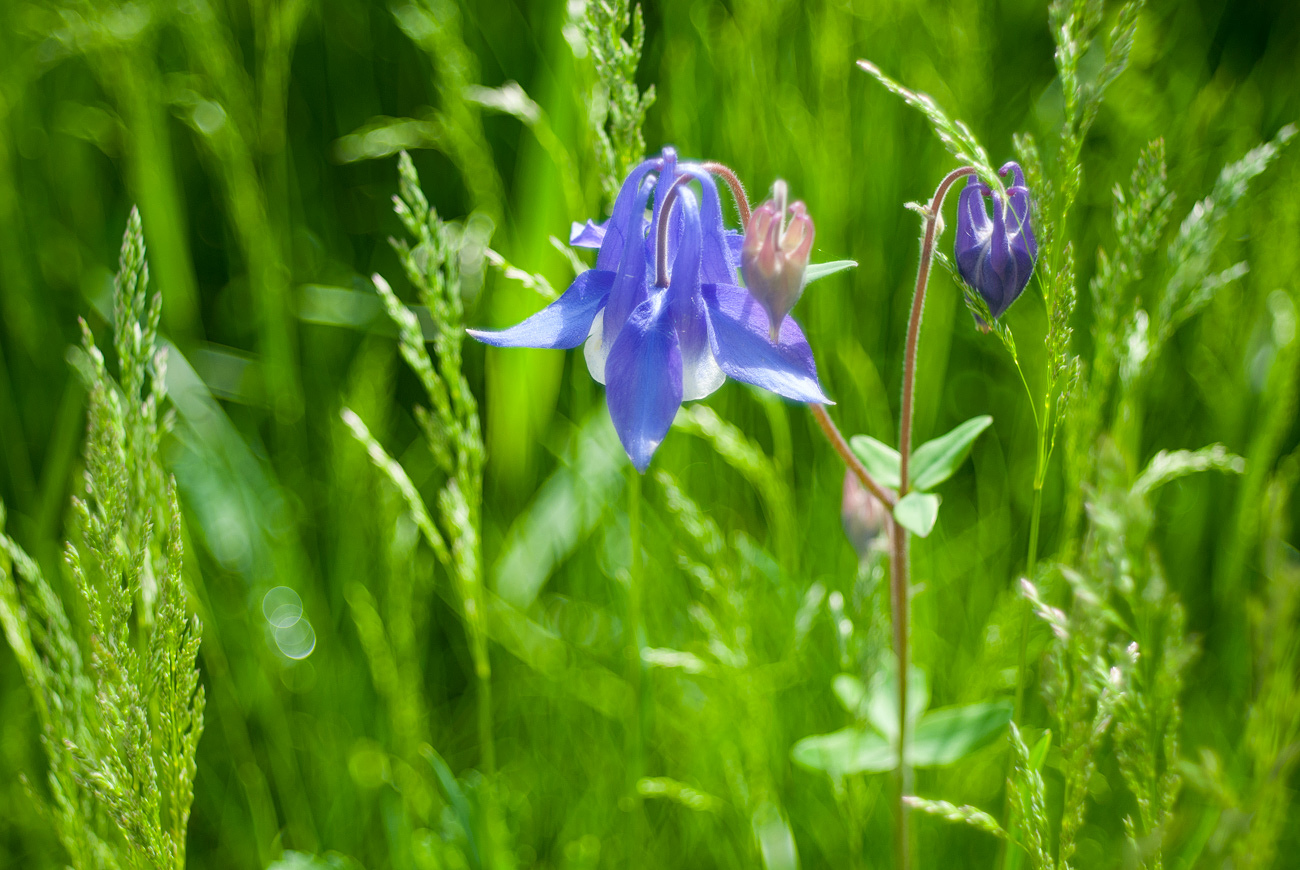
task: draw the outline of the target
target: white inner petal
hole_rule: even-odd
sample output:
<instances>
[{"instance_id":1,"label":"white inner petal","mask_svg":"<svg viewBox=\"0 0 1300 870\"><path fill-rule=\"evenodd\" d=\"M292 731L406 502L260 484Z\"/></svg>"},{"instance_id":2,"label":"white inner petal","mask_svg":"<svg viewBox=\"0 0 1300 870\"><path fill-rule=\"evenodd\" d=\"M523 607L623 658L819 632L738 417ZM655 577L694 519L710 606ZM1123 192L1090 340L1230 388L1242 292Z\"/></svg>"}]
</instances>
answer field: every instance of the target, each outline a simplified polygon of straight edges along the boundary
<instances>
[{"instance_id":1,"label":"white inner petal","mask_svg":"<svg viewBox=\"0 0 1300 870\"><path fill-rule=\"evenodd\" d=\"M682 377L683 401L694 401L706 397L720 388L727 377L718 365L707 343L693 359L684 355ZM610 350L603 340L603 307L595 316L584 347L584 356L591 378L602 385L606 383L606 363Z\"/></svg>"},{"instance_id":2,"label":"white inner petal","mask_svg":"<svg viewBox=\"0 0 1300 870\"><path fill-rule=\"evenodd\" d=\"M584 356L591 376L598 383L605 384L605 369L609 350L604 346L603 335L604 307L602 307L596 314L584 346Z\"/></svg>"},{"instance_id":3,"label":"white inner petal","mask_svg":"<svg viewBox=\"0 0 1300 870\"><path fill-rule=\"evenodd\" d=\"M720 388L726 379L726 375L717 364L707 343L693 360L683 355L683 401L692 401L704 398Z\"/></svg>"}]
</instances>

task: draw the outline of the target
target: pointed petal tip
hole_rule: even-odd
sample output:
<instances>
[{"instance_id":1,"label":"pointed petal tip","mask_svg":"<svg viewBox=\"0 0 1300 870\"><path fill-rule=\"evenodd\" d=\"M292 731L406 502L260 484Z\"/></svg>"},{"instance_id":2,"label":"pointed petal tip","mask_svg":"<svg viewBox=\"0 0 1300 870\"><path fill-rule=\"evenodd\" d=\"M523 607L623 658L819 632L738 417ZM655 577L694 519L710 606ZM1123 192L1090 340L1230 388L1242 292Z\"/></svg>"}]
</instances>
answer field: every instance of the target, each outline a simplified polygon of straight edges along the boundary
<instances>
[{"instance_id":1,"label":"pointed petal tip","mask_svg":"<svg viewBox=\"0 0 1300 870\"><path fill-rule=\"evenodd\" d=\"M585 223L572 222L569 243L572 247L599 248L604 239L608 225L607 221L599 225L588 219Z\"/></svg>"},{"instance_id":2,"label":"pointed petal tip","mask_svg":"<svg viewBox=\"0 0 1300 870\"><path fill-rule=\"evenodd\" d=\"M682 401L683 373L680 345L667 303L668 290L662 290L640 304L632 313L611 347L606 370L606 403L615 429L627 455L639 472L644 473L654 453L668 433Z\"/></svg>"},{"instance_id":3,"label":"pointed petal tip","mask_svg":"<svg viewBox=\"0 0 1300 870\"><path fill-rule=\"evenodd\" d=\"M648 453L644 453L637 451L638 455L634 456L632 453L625 450L629 459L633 466L639 474L643 475L647 472L649 464L653 456L653 451Z\"/></svg>"},{"instance_id":4,"label":"pointed petal tip","mask_svg":"<svg viewBox=\"0 0 1300 870\"><path fill-rule=\"evenodd\" d=\"M769 321L761 305L742 287L705 284L703 292L708 312L710 345L721 369L730 377L802 403L825 403L829 401L821 389L810 347L797 322L790 316L781 321L779 344L773 345L769 339Z\"/></svg>"},{"instance_id":5,"label":"pointed petal tip","mask_svg":"<svg viewBox=\"0 0 1300 870\"><path fill-rule=\"evenodd\" d=\"M494 346L527 347L565 349L576 347L586 339L596 312L604 302L613 281L613 273L593 268L581 274L557 300L519 323L502 330L467 329L467 334L479 341Z\"/></svg>"}]
</instances>

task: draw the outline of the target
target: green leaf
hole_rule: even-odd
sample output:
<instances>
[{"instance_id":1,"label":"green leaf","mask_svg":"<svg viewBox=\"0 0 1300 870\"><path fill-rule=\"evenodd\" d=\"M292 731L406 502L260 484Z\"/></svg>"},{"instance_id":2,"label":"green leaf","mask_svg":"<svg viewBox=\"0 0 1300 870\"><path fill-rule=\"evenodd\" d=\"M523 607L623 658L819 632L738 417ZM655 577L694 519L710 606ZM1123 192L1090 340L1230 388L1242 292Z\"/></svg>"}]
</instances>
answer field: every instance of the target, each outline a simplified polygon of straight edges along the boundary
<instances>
[{"instance_id":1,"label":"green leaf","mask_svg":"<svg viewBox=\"0 0 1300 870\"><path fill-rule=\"evenodd\" d=\"M268 866L266 870L360 870L360 865L354 860L336 852L330 852L323 856L318 856L306 853L285 850L279 859Z\"/></svg>"},{"instance_id":2,"label":"green leaf","mask_svg":"<svg viewBox=\"0 0 1300 870\"><path fill-rule=\"evenodd\" d=\"M422 744L419 751L434 770L438 780L468 840L470 865L473 870L480 870L482 865L472 810L464 792L450 768L440 754L428 744Z\"/></svg>"},{"instance_id":3,"label":"green leaf","mask_svg":"<svg viewBox=\"0 0 1300 870\"><path fill-rule=\"evenodd\" d=\"M848 674L837 674L832 681L832 688L834 693L847 712L855 716L859 715L863 708L863 704L867 697L867 688L860 679Z\"/></svg>"},{"instance_id":4,"label":"green leaf","mask_svg":"<svg viewBox=\"0 0 1300 870\"><path fill-rule=\"evenodd\" d=\"M858 262L851 260L839 260L830 262L809 264L806 268L804 275L804 286L814 281L858 266Z\"/></svg>"},{"instance_id":5,"label":"green leaf","mask_svg":"<svg viewBox=\"0 0 1300 870\"><path fill-rule=\"evenodd\" d=\"M792 747L791 758L795 763L808 769L822 771L835 778L850 774L886 772L895 769L896 753L891 743L877 733L860 727L853 726L832 733L812 736L800 740Z\"/></svg>"},{"instance_id":6,"label":"green leaf","mask_svg":"<svg viewBox=\"0 0 1300 870\"><path fill-rule=\"evenodd\" d=\"M1133 493L1144 495L1168 482L1190 474L1211 470L1241 474L1245 471L1245 461L1242 457L1229 453L1222 444L1214 444L1196 451L1180 450L1158 452L1139 476L1133 487Z\"/></svg>"},{"instance_id":7,"label":"green leaf","mask_svg":"<svg viewBox=\"0 0 1300 870\"><path fill-rule=\"evenodd\" d=\"M1052 742L1052 731L1046 730L1029 755L1029 768L1035 771L1041 771L1043 765L1045 761Z\"/></svg>"},{"instance_id":8,"label":"green leaf","mask_svg":"<svg viewBox=\"0 0 1300 870\"><path fill-rule=\"evenodd\" d=\"M937 495L912 491L899 500L894 509L894 518L902 526L920 537L926 537L932 530L937 520L940 499Z\"/></svg>"},{"instance_id":9,"label":"green leaf","mask_svg":"<svg viewBox=\"0 0 1300 870\"><path fill-rule=\"evenodd\" d=\"M759 846L764 870L798 870L799 862L796 844L788 822L777 804L766 800L754 812L751 818L752 829Z\"/></svg>"},{"instance_id":10,"label":"green leaf","mask_svg":"<svg viewBox=\"0 0 1300 870\"><path fill-rule=\"evenodd\" d=\"M918 490L928 490L951 477L969 455L975 439L992 424L992 416L982 415L966 421L944 435L923 444L912 454L910 488Z\"/></svg>"},{"instance_id":11,"label":"green leaf","mask_svg":"<svg viewBox=\"0 0 1300 870\"><path fill-rule=\"evenodd\" d=\"M867 435L855 435L850 440L850 447L874 479L883 486L897 488L899 484L900 455L896 450Z\"/></svg>"},{"instance_id":12,"label":"green leaf","mask_svg":"<svg viewBox=\"0 0 1300 870\"><path fill-rule=\"evenodd\" d=\"M872 725L892 744L896 741L898 730L898 692L896 678L896 665L891 656L888 665L879 672L873 680L871 694L867 702L867 716ZM913 665L909 668L908 697L908 722L913 726L929 704L928 684L925 673Z\"/></svg>"},{"instance_id":13,"label":"green leaf","mask_svg":"<svg viewBox=\"0 0 1300 870\"><path fill-rule=\"evenodd\" d=\"M1006 700L964 706L941 708L925 714L917 725L908 753L911 763L917 767L936 767L949 765L991 742L1006 727L1012 716L1012 704Z\"/></svg>"},{"instance_id":14,"label":"green leaf","mask_svg":"<svg viewBox=\"0 0 1300 870\"><path fill-rule=\"evenodd\" d=\"M1010 702L998 701L936 710L919 717L908 751L909 762L916 767L937 767L949 765L993 741L1010 720L1012 711ZM878 723L873 709L872 721L878 729L889 723L888 737L855 725L832 733L810 736L799 741L791 748L791 759L806 769L822 771L835 778L854 774L887 772L894 769L897 761L894 738L897 726L896 718L882 717ZM923 696L918 709L909 699L909 706L918 715L926 703ZM924 679L914 680L920 690L916 696L924 695Z\"/></svg>"}]
</instances>

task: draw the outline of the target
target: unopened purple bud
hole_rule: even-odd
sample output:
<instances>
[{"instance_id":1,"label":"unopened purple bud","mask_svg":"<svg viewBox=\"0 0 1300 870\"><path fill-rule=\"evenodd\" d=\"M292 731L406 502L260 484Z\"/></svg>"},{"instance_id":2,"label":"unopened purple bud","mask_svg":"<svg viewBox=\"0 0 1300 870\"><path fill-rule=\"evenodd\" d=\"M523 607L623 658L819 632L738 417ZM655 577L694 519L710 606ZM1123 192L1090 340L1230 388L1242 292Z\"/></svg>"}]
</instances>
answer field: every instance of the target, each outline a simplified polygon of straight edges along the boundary
<instances>
[{"instance_id":1,"label":"unopened purple bud","mask_svg":"<svg viewBox=\"0 0 1300 870\"><path fill-rule=\"evenodd\" d=\"M1031 225L1031 201L1021 168L1013 161L1001 167L1000 175L1012 174L1014 184L1007 188L1005 199L975 176L971 176L959 199L955 251L958 270L963 280L980 294L995 319L1005 312L1021 293L1030 279L1036 258L1037 248ZM991 220L984 198L991 198L993 207Z\"/></svg>"},{"instance_id":2,"label":"unopened purple bud","mask_svg":"<svg viewBox=\"0 0 1300 870\"><path fill-rule=\"evenodd\" d=\"M784 180L778 180L773 186L773 196L752 212L744 237L741 261L741 270L748 290L767 312L770 325L770 339L776 343L781 324L802 293L805 273L814 239L814 225L802 201L797 201L787 207L788 188Z\"/></svg>"},{"instance_id":3,"label":"unopened purple bud","mask_svg":"<svg viewBox=\"0 0 1300 870\"><path fill-rule=\"evenodd\" d=\"M845 475L842 492L841 520L844 531L861 560L865 560L874 541L885 527L889 517L888 511L882 503L863 486L853 471L849 470Z\"/></svg>"}]
</instances>

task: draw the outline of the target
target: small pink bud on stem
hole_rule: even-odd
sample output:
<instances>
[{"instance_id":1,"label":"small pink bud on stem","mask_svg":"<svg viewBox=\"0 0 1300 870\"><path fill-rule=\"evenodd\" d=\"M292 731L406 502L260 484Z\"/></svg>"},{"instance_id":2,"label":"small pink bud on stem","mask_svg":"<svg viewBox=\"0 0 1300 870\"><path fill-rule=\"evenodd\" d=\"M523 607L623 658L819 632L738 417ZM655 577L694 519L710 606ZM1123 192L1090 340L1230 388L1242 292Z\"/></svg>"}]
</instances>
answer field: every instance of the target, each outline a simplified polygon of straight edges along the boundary
<instances>
[{"instance_id":1,"label":"small pink bud on stem","mask_svg":"<svg viewBox=\"0 0 1300 870\"><path fill-rule=\"evenodd\" d=\"M778 178L773 187L773 197L754 210L747 224L742 251L741 270L748 290L767 312L770 324L770 339L774 344L777 340L781 324L802 293L805 274L815 234L814 224L801 200L788 205L788 185Z\"/></svg>"}]
</instances>

